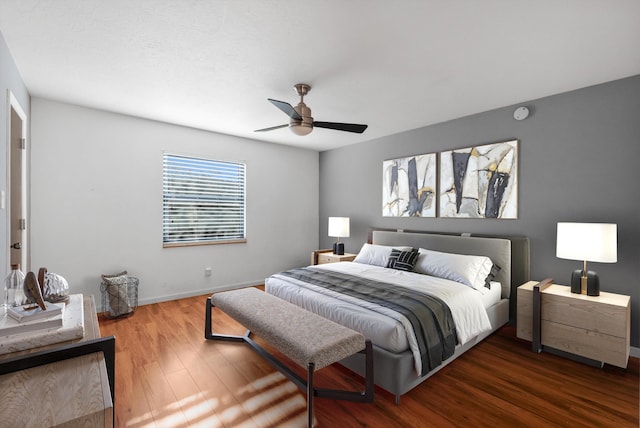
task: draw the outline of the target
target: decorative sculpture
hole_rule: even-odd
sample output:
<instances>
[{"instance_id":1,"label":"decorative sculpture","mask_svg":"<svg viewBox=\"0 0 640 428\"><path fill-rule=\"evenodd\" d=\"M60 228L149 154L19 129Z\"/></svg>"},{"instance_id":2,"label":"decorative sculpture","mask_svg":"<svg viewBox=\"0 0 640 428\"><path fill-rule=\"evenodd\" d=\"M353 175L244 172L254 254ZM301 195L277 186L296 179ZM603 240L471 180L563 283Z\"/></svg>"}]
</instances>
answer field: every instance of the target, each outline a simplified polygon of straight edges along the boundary
<instances>
[{"instance_id":1,"label":"decorative sculpture","mask_svg":"<svg viewBox=\"0 0 640 428\"><path fill-rule=\"evenodd\" d=\"M47 309L46 308L41 289L38 280L33 272L28 272L25 277L23 289L25 295L29 301L34 301L43 311Z\"/></svg>"}]
</instances>

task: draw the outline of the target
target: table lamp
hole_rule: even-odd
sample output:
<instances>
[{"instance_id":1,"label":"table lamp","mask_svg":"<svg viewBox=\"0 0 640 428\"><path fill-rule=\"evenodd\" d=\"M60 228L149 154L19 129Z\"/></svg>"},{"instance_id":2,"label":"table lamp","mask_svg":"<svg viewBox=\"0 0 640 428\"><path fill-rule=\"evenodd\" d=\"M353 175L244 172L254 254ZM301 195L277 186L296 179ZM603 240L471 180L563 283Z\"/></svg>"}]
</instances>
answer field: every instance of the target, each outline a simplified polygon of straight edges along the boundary
<instances>
[{"instance_id":1,"label":"table lamp","mask_svg":"<svg viewBox=\"0 0 640 428\"><path fill-rule=\"evenodd\" d=\"M571 292L593 296L599 296L599 279L595 271L587 271L587 261L606 263L617 263L617 225L604 223L580 223L558 222L557 227L557 240L556 257L566 259L583 261L583 269L574 270L571 279Z\"/></svg>"},{"instance_id":2,"label":"table lamp","mask_svg":"<svg viewBox=\"0 0 640 428\"><path fill-rule=\"evenodd\" d=\"M344 255L344 243L339 242L341 237L350 237L349 217L328 217L328 236L332 237L336 237L339 239L333 245L333 253L339 255Z\"/></svg>"}]
</instances>

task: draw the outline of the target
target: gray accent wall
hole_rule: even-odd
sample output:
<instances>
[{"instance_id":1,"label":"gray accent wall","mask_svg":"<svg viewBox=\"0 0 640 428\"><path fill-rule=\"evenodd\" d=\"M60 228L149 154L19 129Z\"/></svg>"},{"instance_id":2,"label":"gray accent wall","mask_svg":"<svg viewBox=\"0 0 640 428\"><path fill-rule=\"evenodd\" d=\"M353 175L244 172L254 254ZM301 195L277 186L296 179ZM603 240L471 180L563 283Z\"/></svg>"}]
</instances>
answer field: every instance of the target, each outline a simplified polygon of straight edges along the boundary
<instances>
[{"instance_id":1,"label":"gray accent wall","mask_svg":"<svg viewBox=\"0 0 640 428\"><path fill-rule=\"evenodd\" d=\"M334 239L327 236L327 217L332 216L347 216L351 218L351 237L343 238L346 252L357 252L366 240L369 226L431 231L483 233L505 235L523 235L529 237L531 245L531 279L538 280L551 277L558 283L569 284L572 270L581 268L582 262L555 258L556 223L561 221L617 223L618 227L618 262L614 264L591 263L587 266L599 274L602 291L631 295L631 346L638 347L640 343L640 75L498 109L366 142L320 153L320 242L322 248L329 248ZM519 212L516 220L382 217L382 162L388 159L467 147L512 139L519 139ZM513 117L514 108L526 105L532 112L526 120L516 121Z\"/></svg>"},{"instance_id":2,"label":"gray accent wall","mask_svg":"<svg viewBox=\"0 0 640 428\"><path fill-rule=\"evenodd\" d=\"M7 127L9 122L8 115L8 95L10 90L27 116L28 123L30 123L30 96L9 50L2 34L0 32L0 144L0 164L2 173L0 173L0 189L6 192L8 201L8 185L6 169L7 165ZM9 259L9 238L7 235L7 223L8 209L0 209L0 244L0 260L4 261L0 265L0 278L4 279L7 275Z\"/></svg>"}]
</instances>

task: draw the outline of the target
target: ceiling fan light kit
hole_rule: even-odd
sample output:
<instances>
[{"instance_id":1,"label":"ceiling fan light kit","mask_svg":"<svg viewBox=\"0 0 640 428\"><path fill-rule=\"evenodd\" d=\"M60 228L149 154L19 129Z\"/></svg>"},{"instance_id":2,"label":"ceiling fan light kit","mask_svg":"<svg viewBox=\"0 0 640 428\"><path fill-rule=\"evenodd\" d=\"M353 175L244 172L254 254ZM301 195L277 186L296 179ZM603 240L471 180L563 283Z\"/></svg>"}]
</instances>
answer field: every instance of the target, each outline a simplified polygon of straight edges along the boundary
<instances>
[{"instance_id":1,"label":"ceiling fan light kit","mask_svg":"<svg viewBox=\"0 0 640 428\"><path fill-rule=\"evenodd\" d=\"M313 128L317 127L357 133L363 133L366 129L368 125L332 122L316 122L311 115L311 110L304 102L304 96L307 95L311 87L307 84L300 83L293 86L300 97L300 102L294 107L285 102L273 99L267 100L290 117L290 123L262 129L255 130L255 132L265 132L289 126L288 127L293 133L300 136L305 136L312 132Z\"/></svg>"},{"instance_id":2,"label":"ceiling fan light kit","mask_svg":"<svg viewBox=\"0 0 640 428\"><path fill-rule=\"evenodd\" d=\"M299 123L295 124L291 124L289 125L289 129L295 134L299 136L304 136L310 134L313 129L312 125L304 124L306 123Z\"/></svg>"}]
</instances>

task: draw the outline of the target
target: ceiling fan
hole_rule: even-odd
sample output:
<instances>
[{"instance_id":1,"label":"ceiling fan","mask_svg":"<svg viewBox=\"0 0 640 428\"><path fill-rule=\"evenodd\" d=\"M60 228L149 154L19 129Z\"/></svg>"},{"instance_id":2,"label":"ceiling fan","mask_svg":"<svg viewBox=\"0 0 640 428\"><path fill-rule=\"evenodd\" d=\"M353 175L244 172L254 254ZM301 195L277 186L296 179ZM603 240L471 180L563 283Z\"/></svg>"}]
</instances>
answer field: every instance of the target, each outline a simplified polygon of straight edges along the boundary
<instances>
[{"instance_id":1,"label":"ceiling fan","mask_svg":"<svg viewBox=\"0 0 640 428\"><path fill-rule=\"evenodd\" d=\"M264 132L287 127L294 133L301 136L308 135L312 131L314 127L325 128L356 133L363 133L366 129L368 125L320 121L315 121L311 115L311 109L307 107L303 100L311 88L308 84L299 83L294 86L300 98L299 104L295 107L291 106L289 103L272 99L267 100L290 117L290 123L256 130L254 132Z\"/></svg>"}]
</instances>

